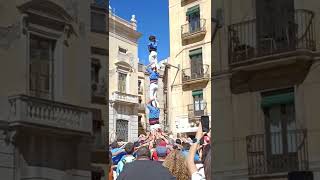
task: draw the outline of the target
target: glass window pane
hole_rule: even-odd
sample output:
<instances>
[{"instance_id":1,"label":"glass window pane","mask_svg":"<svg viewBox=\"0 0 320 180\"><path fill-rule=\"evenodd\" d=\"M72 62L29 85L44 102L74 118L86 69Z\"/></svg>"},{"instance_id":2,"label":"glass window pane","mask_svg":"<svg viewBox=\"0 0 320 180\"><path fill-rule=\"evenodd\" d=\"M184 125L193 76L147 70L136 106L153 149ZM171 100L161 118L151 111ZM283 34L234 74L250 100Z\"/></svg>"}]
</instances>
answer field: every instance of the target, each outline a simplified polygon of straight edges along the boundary
<instances>
[{"instance_id":1,"label":"glass window pane","mask_svg":"<svg viewBox=\"0 0 320 180\"><path fill-rule=\"evenodd\" d=\"M272 154L282 154L283 152L283 146L281 130L282 130L281 119L281 109L279 105L273 107L271 107L269 112L270 116L270 125L271 143L271 150Z\"/></svg>"}]
</instances>

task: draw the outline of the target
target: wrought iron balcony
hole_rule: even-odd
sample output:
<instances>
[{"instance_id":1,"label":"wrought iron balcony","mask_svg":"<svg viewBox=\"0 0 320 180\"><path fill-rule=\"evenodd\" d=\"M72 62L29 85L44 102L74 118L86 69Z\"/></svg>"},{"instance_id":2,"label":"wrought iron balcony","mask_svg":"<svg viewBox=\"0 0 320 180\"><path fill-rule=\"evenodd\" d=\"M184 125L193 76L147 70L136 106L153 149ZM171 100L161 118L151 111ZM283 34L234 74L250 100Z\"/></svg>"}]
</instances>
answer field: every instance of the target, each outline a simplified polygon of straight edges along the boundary
<instances>
[{"instance_id":1,"label":"wrought iron balcony","mask_svg":"<svg viewBox=\"0 0 320 180\"><path fill-rule=\"evenodd\" d=\"M209 65L205 64L200 64L202 65L198 65L198 67L194 68L186 68L182 70L182 83L185 84L189 84L206 81L209 81L210 76L209 73Z\"/></svg>"},{"instance_id":2,"label":"wrought iron balcony","mask_svg":"<svg viewBox=\"0 0 320 180\"><path fill-rule=\"evenodd\" d=\"M186 40L203 36L206 34L206 20L204 19L200 19L197 21L193 21L188 23L181 26L181 36L182 40Z\"/></svg>"},{"instance_id":3,"label":"wrought iron balcony","mask_svg":"<svg viewBox=\"0 0 320 180\"><path fill-rule=\"evenodd\" d=\"M117 91L112 93L112 98L111 100L117 103L125 103L134 104L138 104L138 100L139 98L138 96L125 93Z\"/></svg>"},{"instance_id":4,"label":"wrought iron balcony","mask_svg":"<svg viewBox=\"0 0 320 180\"><path fill-rule=\"evenodd\" d=\"M257 27L258 20L254 19L230 25L228 28L229 35L229 64L233 66L240 64L252 62L260 62L261 58L272 55L278 55L298 51L296 50L316 51L315 23L314 20L314 14L312 11L301 9L297 9L295 12L294 22L288 24L288 25L268 27L268 31L264 30L260 32ZM282 59L274 56L271 60L278 59Z\"/></svg>"},{"instance_id":5,"label":"wrought iron balcony","mask_svg":"<svg viewBox=\"0 0 320 180\"><path fill-rule=\"evenodd\" d=\"M262 134L252 135L246 137L247 147L248 165L249 175L263 175L273 173L280 173L293 171L308 170L308 161L307 136L307 132L304 128L303 130L291 130L286 133L281 132L275 133Z\"/></svg>"},{"instance_id":6,"label":"wrought iron balcony","mask_svg":"<svg viewBox=\"0 0 320 180\"><path fill-rule=\"evenodd\" d=\"M25 95L18 95L9 97L10 109L10 124L14 126L27 126L29 125L46 127L71 131L77 131L81 133L92 133L92 110L87 108L72 105L54 101L33 97Z\"/></svg>"}]
</instances>

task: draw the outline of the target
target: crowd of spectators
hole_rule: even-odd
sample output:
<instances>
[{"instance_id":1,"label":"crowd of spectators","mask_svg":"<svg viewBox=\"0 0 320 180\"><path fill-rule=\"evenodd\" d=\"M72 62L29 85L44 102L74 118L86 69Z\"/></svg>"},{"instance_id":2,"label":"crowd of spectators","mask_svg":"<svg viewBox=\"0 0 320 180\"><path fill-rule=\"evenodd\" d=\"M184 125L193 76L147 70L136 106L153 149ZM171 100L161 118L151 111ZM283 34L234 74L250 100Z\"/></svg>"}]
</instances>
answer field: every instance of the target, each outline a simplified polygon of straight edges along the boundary
<instances>
[{"instance_id":1,"label":"crowd of spectators","mask_svg":"<svg viewBox=\"0 0 320 180\"><path fill-rule=\"evenodd\" d=\"M109 172L108 179L119 180L171 180L175 179L180 180L211 180L211 137L210 132L204 133L202 130L201 122L196 133L195 138L173 138L172 136L165 133L160 130L150 132L145 135L141 134L136 142L130 142L121 144L120 142L114 142L110 144L109 157Z\"/></svg>"}]
</instances>

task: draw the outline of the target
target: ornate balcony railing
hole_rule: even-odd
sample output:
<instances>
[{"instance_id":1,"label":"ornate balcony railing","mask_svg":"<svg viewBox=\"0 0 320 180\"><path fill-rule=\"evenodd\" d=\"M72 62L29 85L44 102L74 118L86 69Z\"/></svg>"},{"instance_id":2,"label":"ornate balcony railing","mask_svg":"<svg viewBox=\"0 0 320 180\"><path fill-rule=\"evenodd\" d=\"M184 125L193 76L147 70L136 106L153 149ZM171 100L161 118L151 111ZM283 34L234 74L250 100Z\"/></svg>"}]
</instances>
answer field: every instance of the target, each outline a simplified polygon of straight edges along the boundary
<instances>
[{"instance_id":1,"label":"ornate balcony railing","mask_svg":"<svg viewBox=\"0 0 320 180\"><path fill-rule=\"evenodd\" d=\"M307 137L307 132L304 128L303 130L291 130L286 133L282 132L263 134L251 135L246 137L247 146L248 166L249 175L261 175L273 173L289 172L292 171L308 170L308 160Z\"/></svg>"},{"instance_id":2,"label":"ornate balcony railing","mask_svg":"<svg viewBox=\"0 0 320 180\"><path fill-rule=\"evenodd\" d=\"M9 97L10 109L10 123L14 125L20 125L29 124L41 126L46 126L63 129L77 131L84 133L92 133L92 112L90 109L72 105L54 101L39 98L23 95L18 95Z\"/></svg>"},{"instance_id":3,"label":"ornate balcony railing","mask_svg":"<svg viewBox=\"0 0 320 180\"><path fill-rule=\"evenodd\" d=\"M139 97L135 95L128 94L116 91L117 92L113 92L112 95L112 99L113 101L121 103L121 102L123 103L138 104L138 101Z\"/></svg>"},{"instance_id":4,"label":"ornate balcony railing","mask_svg":"<svg viewBox=\"0 0 320 180\"><path fill-rule=\"evenodd\" d=\"M279 26L275 24L274 26L268 28L268 35L262 32L258 32L257 26L258 20L254 19L230 25L228 28L229 34L229 63L230 65L238 63L249 60L254 58L276 54L287 52L294 51L298 49L302 49L314 51L316 48L315 25L314 18L314 14L312 11L301 9L297 9L295 12L294 22L285 26L285 25Z\"/></svg>"},{"instance_id":5,"label":"ornate balcony railing","mask_svg":"<svg viewBox=\"0 0 320 180\"><path fill-rule=\"evenodd\" d=\"M209 72L209 65L205 64L201 64L200 66L199 64L197 68L186 68L182 70L182 83L186 83L192 81L190 82L194 81L209 80L210 77Z\"/></svg>"},{"instance_id":6,"label":"ornate balcony railing","mask_svg":"<svg viewBox=\"0 0 320 180\"><path fill-rule=\"evenodd\" d=\"M206 32L206 20L204 19L200 19L197 21L193 21L188 23L181 26L181 35L182 39L190 38L195 36L205 34Z\"/></svg>"}]
</instances>

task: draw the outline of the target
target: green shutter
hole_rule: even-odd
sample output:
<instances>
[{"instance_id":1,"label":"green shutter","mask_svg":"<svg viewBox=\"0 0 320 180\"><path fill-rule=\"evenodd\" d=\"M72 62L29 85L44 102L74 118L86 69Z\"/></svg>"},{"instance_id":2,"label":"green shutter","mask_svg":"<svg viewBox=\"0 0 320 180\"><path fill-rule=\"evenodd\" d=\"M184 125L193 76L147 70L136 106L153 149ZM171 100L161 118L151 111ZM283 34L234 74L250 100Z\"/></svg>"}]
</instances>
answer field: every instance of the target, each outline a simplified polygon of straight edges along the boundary
<instances>
[{"instance_id":1,"label":"green shutter","mask_svg":"<svg viewBox=\"0 0 320 180\"><path fill-rule=\"evenodd\" d=\"M197 48L199 49L191 50L189 51L189 55L190 57L202 54L202 48Z\"/></svg>"},{"instance_id":2,"label":"green shutter","mask_svg":"<svg viewBox=\"0 0 320 180\"><path fill-rule=\"evenodd\" d=\"M188 16L195 13L200 12L200 8L199 5L195 5L197 6L194 6L190 8L189 7L186 13L186 16Z\"/></svg>"},{"instance_id":3,"label":"green shutter","mask_svg":"<svg viewBox=\"0 0 320 180\"><path fill-rule=\"evenodd\" d=\"M270 107L274 105L281 104L289 104L294 103L294 94L295 93L291 92L290 93L274 95L272 96L263 97L261 103L261 105L263 108Z\"/></svg>"},{"instance_id":4,"label":"green shutter","mask_svg":"<svg viewBox=\"0 0 320 180\"><path fill-rule=\"evenodd\" d=\"M192 96L198 96L203 94L203 91L201 90L194 90L196 91L192 91Z\"/></svg>"}]
</instances>

